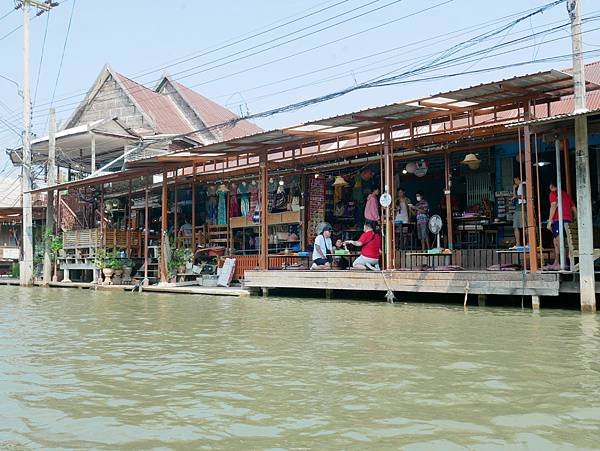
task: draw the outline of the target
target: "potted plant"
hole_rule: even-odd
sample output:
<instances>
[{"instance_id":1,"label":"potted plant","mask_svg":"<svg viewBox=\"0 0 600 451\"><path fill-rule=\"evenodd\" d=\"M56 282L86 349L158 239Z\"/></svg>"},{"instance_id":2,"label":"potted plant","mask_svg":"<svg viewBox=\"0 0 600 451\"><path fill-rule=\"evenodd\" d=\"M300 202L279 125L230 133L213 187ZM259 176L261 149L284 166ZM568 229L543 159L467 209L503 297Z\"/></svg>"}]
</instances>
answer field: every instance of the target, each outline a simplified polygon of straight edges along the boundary
<instances>
[{"instance_id":1,"label":"potted plant","mask_svg":"<svg viewBox=\"0 0 600 451\"><path fill-rule=\"evenodd\" d=\"M133 263L130 259L126 259L122 261L123 268L122 266L123 273L123 282L130 282L131 280L131 276L133 269Z\"/></svg>"},{"instance_id":2,"label":"potted plant","mask_svg":"<svg viewBox=\"0 0 600 451\"><path fill-rule=\"evenodd\" d=\"M174 251L172 259L172 268L176 269L177 273L182 274L186 272L188 265L191 265L192 261L192 253L190 249L186 248L179 248Z\"/></svg>"}]
</instances>

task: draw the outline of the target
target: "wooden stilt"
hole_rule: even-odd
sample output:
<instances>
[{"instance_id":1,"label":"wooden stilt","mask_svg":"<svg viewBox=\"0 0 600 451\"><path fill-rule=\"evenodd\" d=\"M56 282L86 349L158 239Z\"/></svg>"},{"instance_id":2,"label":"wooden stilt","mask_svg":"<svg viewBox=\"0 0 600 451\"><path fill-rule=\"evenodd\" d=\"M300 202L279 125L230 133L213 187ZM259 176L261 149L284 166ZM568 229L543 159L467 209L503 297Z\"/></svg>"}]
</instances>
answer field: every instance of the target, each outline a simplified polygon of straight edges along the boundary
<instances>
[{"instance_id":1,"label":"wooden stilt","mask_svg":"<svg viewBox=\"0 0 600 451\"><path fill-rule=\"evenodd\" d=\"M260 243L259 266L261 270L268 270L268 179L267 154L263 153L260 157L259 170L260 168Z\"/></svg>"},{"instance_id":2,"label":"wooden stilt","mask_svg":"<svg viewBox=\"0 0 600 451\"><path fill-rule=\"evenodd\" d=\"M451 178L449 158L449 155L446 151L444 154L445 176L445 194L446 210L447 232L447 242L448 249L453 249L453 220L452 213L451 190Z\"/></svg>"},{"instance_id":3,"label":"wooden stilt","mask_svg":"<svg viewBox=\"0 0 600 451\"><path fill-rule=\"evenodd\" d=\"M144 215L145 219L144 222L144 279L141 286L148 286L149 284L148 274L149 258L148 252L149 238L149 217L148 194L148 181L149 175L145 177L145 196Z\"/></svg>"},{"instance_id":4,"label":"wooden stilt","mask_svg":"<svg viewBox=\"0 0 600 451\"><path fill-rule=\"evenodd\" d=\"M532 301L532 309L535 311L539 311L540 307L540 297L535 295L531 297Z\"/></svg>"},{"instance_id":5,"label":"wooden stilt","mask_svg":"<svg viewBox=\"0 0 600 451\"><path fill-rule=\"evenodd\" d=\"M531 136L530 128L527 124L524 128L525 167L526 177L526 196L527 234L529 249L529 267L531 272L538 272L537 246L537 240L535 226L535 215L534 190L532 164L532 159ZM530 116L530 103L526 102L525 120L529 120Z\"/></svg>"},{"instance_id":6,"label":"wooden stilt","mask_svg":"<svg viewBox=\"0 0 600 451\"><path fill-rule=\"evenodd\" d=\"M167 283L167 270L166 251L167 247L166 245L168 238L167 230L168 226L167 218L168 210L168 188L167 171L163 171L162 189L161 230L161 270L160 279L162 283Z\"/></svg>"}]
</instances>

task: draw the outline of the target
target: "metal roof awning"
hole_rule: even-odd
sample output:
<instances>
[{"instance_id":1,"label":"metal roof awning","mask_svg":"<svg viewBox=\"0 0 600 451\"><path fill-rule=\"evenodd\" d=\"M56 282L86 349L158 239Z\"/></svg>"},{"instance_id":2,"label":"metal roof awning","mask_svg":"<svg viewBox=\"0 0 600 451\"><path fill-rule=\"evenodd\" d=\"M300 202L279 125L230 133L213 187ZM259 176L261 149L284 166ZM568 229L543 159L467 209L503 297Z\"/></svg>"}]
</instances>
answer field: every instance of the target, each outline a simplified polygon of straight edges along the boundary
<instances>
[{"instance_id":1,"label":"metal roof awning","mask_svg":"<svg viewBox=\"0 0 600 451\"><path fill-rule=\"evenodd\" d=\"M600 114L600 110L596 109L591 111L584 111L568 113L561 114L548 117L538 118L527 121L522 121L508 124L504 127L508 128L514 128L521 127L529 125L539 125L560 122L573 119L577 117L586 116L592 116Z\"/></svg>"},{"instance_id":2,"label":"metal roof awning","mask_svg":"<svg viewBox=\"0 0 600 451\"><path fill-rule=\"evenodd\" d=\"M100 159L104 156L119 150L120 151L126 146L140 140L139 136L134 134L124 127L115 119L100 120L58 131L56 137L57 161L63 159L76 161L79 163L91 160L92 133L95 137L95 146L96 158ZM49 136L31 140L32 164L40 164L46 162L48 158L49 142ZM9 154L13 164L21 164L22 146L13 149L9 149Z\"/></svg>"}]
</instances>

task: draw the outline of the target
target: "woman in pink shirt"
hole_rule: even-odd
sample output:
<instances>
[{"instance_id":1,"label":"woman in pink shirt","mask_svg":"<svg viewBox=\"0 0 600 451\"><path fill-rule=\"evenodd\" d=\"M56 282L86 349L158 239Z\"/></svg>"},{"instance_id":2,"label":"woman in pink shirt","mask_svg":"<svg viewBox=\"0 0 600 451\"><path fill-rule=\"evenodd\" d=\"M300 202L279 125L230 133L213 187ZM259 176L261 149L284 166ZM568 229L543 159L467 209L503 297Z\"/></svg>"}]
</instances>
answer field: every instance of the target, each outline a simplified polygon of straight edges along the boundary
<instances>
[{"instance_id":1,"label":"woman in pink shirt","mask_svg":"<svg viewBox=\"0 0 600 451\"><path fill-rule=\"evenodd\" d=\"M375 188L369 196L368 196L364 212L364 216L367 221L373 221L378 222L380 217L379 216L379 198L380 192L379 188Z\"/></svg>"}]
</instances>

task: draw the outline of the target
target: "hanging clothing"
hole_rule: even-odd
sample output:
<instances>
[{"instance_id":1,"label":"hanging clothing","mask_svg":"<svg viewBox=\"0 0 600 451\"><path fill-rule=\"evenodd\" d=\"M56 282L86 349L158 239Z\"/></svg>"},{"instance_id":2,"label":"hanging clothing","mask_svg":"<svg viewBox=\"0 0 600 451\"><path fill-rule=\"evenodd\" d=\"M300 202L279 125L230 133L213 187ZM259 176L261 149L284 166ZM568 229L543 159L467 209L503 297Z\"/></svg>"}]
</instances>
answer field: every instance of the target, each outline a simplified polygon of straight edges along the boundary
<instances>
[{"instance_id":1,"label":"hanging clothing","mask_svg":"<svg viewBox=\"0 0 600 451\"><path fill-rule=\"evenodd\" d=\"M278 189L276 193L274 194L273 198L271 211L274 212L278 212L285 211L287 208L287 198L284 190L282 189Z\"/></svg>"},{"instance_id":2,"label":"hanging clothing","mask_svg":"<svg viewBox=\"0 0 600 451\"><path fill-rule=\"evenodd\" d=\"M217 225L223 225L227 224L227 192L219 190L218 195L218 212Z\"/></svg>"},{"instance_id":3,"label":"hanging clothing","mask_svg":"<svg viewBox=\"0 0 600 451\"><path fill-rule=\"evenodd\" d=\"M364 215L366 220L379 221L379 204L378 199L376 195L372 193L368 196L367 201L365 206Z\"/></svg>"},{"instance_id":4,"label":"hanging clothing","mask_svg":"<svg viewBox=\"0 0 600 451\"><path fill-rule=\"evenodd\" d=\"M217 223L218 209L218 202L217 198L216 193L211 193L210 190L208 194L207 207L207 222L212 225L214 225Z\"/></svg>"},{"instance_id":5,"label":"hanging clothing","mask_svg":"<svg viewBox=\"0 0 600 451\"><path fill-rule=\"evenodd\" d=\"M362 193L363 193L362 187L363 181L359 173L354 178L354 182L352 194L353 198L357 203L362 204L363 197Z\"/></svg>"},{"instance_id":6,"label":"hanging clothing","mask_svg":"<svg viewBox=\"0 0 600 451\"><path fill-rule=\"evenodd\" d=\"M255 212L258 204L258 186L255 184L250 184L249 188L248 188L250 196L249 207L246 216L250 216L254 215Z\"/></svg>"},{"instance_id":7,"label":"hanging clothing","mask_svg":"<svg viewBox=\"0 0 600 451\"><path fill-rule=\"evenodd\" d=\"M237 190L240 197L240 208L242 216L247 216L250 210L249 193L249 188L247 184L241 183Z\"/></svg>"},{"instance_id":8,"label":"hanging clothing","mask_svg":"<svg viewBox=\"0 0 600 451\"><path fill-rule=\"evenodd\" d=\"M235 189L235 185L232 184L231 189L231 194L229 198L229 217L236 217L240 216L240 205L238 201L238 194L237 196L238 191Z\"/></svg>"},{"instance_id":9,"label":"hanging clothing","mask_svg":"<svg viewBox=\"0 0 600 451\"><path fill-rule=\"evenodd\" d=\"M411 201L406 197L403 198L398 200L396 217L395 219L396 221L400 221L403 223L408 223L409 221L409 210L408 205Z\"/></svg>"}]
</instances>

